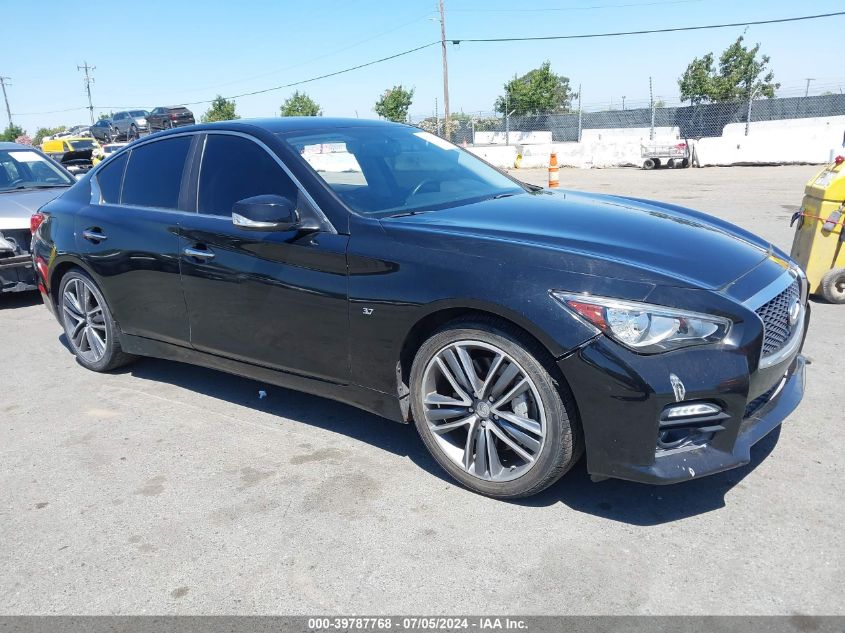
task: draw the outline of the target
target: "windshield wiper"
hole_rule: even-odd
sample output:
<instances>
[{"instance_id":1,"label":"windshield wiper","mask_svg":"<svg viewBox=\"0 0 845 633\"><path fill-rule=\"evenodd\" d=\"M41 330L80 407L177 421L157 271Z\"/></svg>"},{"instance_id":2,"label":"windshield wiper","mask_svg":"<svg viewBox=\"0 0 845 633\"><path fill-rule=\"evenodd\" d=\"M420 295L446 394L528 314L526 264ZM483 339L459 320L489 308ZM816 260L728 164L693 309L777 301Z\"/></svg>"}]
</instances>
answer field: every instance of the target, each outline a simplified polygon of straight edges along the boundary
<instances>
[{"instance_id":1,"label":"windshield wiper","mask_svg":"<svg viewBox=\"0 0 845 633\"><path fill-rule=\"evenodd\" d=\"M402 212L385 216L385 218L392 218L405 217L417 215L429 212L431 210L413 210L411 211Z\"/></svg>"}]
</instances>

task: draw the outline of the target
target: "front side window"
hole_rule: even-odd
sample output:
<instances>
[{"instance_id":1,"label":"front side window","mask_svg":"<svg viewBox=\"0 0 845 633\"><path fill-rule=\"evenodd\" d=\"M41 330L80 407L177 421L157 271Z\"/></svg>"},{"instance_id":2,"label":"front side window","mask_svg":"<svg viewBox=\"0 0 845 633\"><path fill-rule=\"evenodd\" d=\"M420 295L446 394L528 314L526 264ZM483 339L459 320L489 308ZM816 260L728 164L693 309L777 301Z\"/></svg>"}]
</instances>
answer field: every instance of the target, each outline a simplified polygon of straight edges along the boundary
<instances>
[{"instance_id":1,"label":"front side window","mask_svg":"<svg viewBox=\"0 0 845 633\"><path fill-rule=\"evenodd\" d=\"M141 145L131 151L123 182L122 194L120 200L121 204L169 209L178 208L181 183L186 160L192 140L192 136L180 136Z\"/></svg>"},{"instance_id":2,"label":"front side window","mask_svg":"<svg viewBox=\"0 0 845 633\"><path fill-rule=\"evenodd\" d=\"M268 152L254 142L239 136L215 134L208 134L200 174L198 198L198 212L211 215L230 216L235 203L243 199L259 195L275 194L287 197L296 203L298 191L294 183Z\"/></svg>"},{"instance_id":3,"label":"front side window","mask_svg":"<svg viewBox=\"0 0 845 633\"><path fill-rule=\"evenodd\" d=\"M525 193L526 189L469 153L440 138L416 128L402 126L362 127L318 130L307 134L293 133L279 135L322 179L348 207L363 214L381 216L433 210L498 197Z\"/></svg>"},{"instance_id":4,"label":"front side window","mask_svg":"<svg viewBox=\"0 0 845 633\"><path fill-rule=\"evenodd\" d=\"M61 187L69 186L75 182L51 161L47 160L38 152L23 147L19 149L0 150L0 192L36 188Z\"/></svg>"}]
</instances>

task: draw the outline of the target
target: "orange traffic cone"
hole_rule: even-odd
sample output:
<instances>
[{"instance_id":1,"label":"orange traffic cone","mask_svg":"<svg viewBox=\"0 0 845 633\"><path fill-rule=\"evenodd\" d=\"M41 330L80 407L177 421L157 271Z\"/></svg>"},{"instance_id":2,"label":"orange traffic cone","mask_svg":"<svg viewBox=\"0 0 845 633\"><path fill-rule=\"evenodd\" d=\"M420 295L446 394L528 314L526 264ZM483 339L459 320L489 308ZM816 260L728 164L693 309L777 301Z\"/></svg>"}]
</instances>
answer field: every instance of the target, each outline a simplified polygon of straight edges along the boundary
<instances>
[{"instance_id":1,"label":"orange traffic cone","mask_svg":"<svg viewBox=\"0 0 845 633\"><path fill-rule=\"evenodd\" d=\"M552 152L550 156L550 160L548 170L549 174L548 185L549 188L559 188L559 170L556 153Z\"/></svg>"}]
</instances>

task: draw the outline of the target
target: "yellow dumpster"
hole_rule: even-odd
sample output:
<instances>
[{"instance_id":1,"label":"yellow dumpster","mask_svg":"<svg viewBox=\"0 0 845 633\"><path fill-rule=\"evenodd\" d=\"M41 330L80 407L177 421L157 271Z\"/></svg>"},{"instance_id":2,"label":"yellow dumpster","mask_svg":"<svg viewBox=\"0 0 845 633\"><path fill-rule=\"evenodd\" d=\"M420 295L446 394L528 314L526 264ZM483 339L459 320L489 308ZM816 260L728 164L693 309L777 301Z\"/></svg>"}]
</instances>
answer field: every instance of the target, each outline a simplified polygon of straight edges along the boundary
<instances>
[{"instance_id":1,"label":"yellow dumpster","mask_svg":"<svg viewBox=\"0 0 845 633\"><path fill-rule=\"evenodd\" d=\"M821 295L832 303L845 303L845 248L843 228L845 221L845 158L839 156L834 162L828 165L807 184L801 210L793 216L796 229L791 252L791 257L803 267L806 273L811 294Z\"/></svg>"}]
</instances>

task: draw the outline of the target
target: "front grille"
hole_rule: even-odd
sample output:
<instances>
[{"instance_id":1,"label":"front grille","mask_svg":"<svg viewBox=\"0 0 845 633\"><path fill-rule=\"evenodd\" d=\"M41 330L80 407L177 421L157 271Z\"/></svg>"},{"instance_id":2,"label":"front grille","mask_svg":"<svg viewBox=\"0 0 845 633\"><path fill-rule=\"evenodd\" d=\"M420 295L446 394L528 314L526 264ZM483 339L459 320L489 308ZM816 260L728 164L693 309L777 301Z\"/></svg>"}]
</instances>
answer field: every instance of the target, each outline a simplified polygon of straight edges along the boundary
<instances>
[{"instance_id":1,"label":"front grille","mask_svg":"<svg viewBox=\"0 0 845 633\"><path fill-rule=\"evenodd\" d=\"M756 310L757 315L763 320L764 328L763 357L769 356L777 352L790 339L793 329L789 322L789 308L800 295L800 285L797 278L788 288Z\"/></svg>"}]
</instances>

